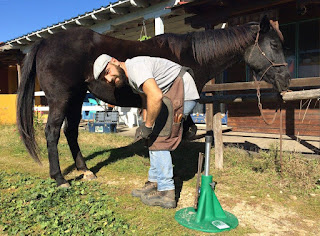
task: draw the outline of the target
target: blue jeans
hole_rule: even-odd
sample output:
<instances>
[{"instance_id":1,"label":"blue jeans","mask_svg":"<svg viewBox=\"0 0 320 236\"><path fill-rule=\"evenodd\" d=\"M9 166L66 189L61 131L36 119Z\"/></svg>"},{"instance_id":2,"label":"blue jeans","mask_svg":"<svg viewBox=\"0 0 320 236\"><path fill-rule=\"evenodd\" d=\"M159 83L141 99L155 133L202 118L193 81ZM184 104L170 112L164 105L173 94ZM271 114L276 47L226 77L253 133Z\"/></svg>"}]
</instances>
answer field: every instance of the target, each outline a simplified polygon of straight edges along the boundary
<instances>
[{"instance_id":1,"label":"blue jeans","mask_svg":"<svg viewBox=\"0 0 320 236\"><path fill-rule=\"evenodd\" d=\"M150 163L150 168L148 174L148 181L153 182L157 182L158 190L159 191L164 191L171 190L175 189L173 178L173 171L172 160L171 156L170 151L150 151L149 149ZM183 110L184 115L189 115L195 106L196 105L196 101L192 100L188 101L184 101L184 112Z\"/></svg>"}]
</instances>

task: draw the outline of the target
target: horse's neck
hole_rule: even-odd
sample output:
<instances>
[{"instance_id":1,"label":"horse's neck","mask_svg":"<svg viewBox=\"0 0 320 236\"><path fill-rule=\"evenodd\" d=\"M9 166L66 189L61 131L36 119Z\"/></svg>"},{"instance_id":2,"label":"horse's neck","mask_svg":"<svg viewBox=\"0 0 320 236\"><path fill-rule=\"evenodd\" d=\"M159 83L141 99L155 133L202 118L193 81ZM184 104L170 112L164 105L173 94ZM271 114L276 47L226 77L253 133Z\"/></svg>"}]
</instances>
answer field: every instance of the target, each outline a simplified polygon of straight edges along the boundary
<instances>
[{"instance_id":1,"label":"horse's neck","mask_svg":"<svg viewBox=\"0 0 320 236\"><path fill-rule=\"evenodd\" d=\"M226 55L222 57L216 58L210 63L207 66L208 73L209 75L206 82L210 81L212 79L217 77L227 69L239 62L243 59L243 55L235 54L231 54L233 55Z\"/></svg>"},{"instance_id":2,"label":"horse's neck","mask_svg":"<svg viewBox=\"0 0 320 236\"><path fill-rule=\"evenodd\" d=\"M223 38L219 39L219 34L217 34L213 31L208 32L208 38L211 40L202 40L208 45L200 44L193 44L197 45L192 49L196 51L193 54L197 56L197 62L204 64L210 69L210 78L215 77L228 68L240 61L244 58L245 51L249 49L254 43L254 37L250 34L246 34L243 38L234 36L241 33L238 32L236 35L236 31L232 31L235 29L230 29L233 34L230 34L228 41L223 41ZM212 38L210 38L211 34Z\"/></svg>"},{"instance_id":3,"label":"horse's neck","mask_svg":"<svg viewBox=\"0 0 320 236\"><path fill-rule=\"evenodd\" d=\"M187 41L180 41L180 39L175 39L174 35L172 38L167 38L166 34L162 35L160 35L143 42L143 43L147 45L152 46L153 49L152 52L148 52L151 54L158 55L158 53L160 57L163 57L168 59L185 66L190 66L196 63L196 62L192 55L192 47L190 42L186 40Z\"/></svg>"}]
</instances>

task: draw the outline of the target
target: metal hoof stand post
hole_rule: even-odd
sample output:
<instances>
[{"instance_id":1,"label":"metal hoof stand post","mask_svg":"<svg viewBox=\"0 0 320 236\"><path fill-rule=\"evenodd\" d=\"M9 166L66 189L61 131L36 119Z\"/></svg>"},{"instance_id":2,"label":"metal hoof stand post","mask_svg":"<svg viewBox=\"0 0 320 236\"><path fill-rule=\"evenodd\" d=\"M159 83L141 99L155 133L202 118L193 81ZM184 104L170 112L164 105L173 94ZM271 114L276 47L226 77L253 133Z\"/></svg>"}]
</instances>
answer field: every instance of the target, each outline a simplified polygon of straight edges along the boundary
<instances>
[{"instance_id":1,"label":"metal hoof stand post","mask_svg":"<svg viewBox=\"0 0 320 236\"><path fill-rule=\"evenodd\" d=\"M201 189L199 201L197 210L192 207L185 208L180 210L176 212L175 218L178 222L180 224L188 228L205 232L211 232L215 233L219 232L226 231L236 228L238 225L238 219L232 214L228 212L223 210L214 192L215 184L212 180L212 175L209 175L210 156L210 152L212 140L212 136L206 135L205 140L205 171L201 178Z\"/></svg>"}]
</instances>

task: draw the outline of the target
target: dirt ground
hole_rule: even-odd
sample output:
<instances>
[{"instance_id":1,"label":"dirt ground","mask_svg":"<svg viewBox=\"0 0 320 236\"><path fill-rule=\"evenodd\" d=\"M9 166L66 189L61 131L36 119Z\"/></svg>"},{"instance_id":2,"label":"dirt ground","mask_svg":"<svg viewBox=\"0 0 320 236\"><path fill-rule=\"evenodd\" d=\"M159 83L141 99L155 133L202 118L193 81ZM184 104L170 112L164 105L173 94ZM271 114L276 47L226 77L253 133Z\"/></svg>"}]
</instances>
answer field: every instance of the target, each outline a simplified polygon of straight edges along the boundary
<instances>
[{"instance_id":1,"label":"dirt ground","mask_svg":"<svg viewBox=\"0 0 320 236\"><path fill-rule=\"evenodd\" d=\"M265 196L264 201L258 204L255 200L257 196L250 196L251 201L242 200L229 194L225 194L220 191L217 195L219 201L224 210L234 214L238 219L240 227L252 229L258 233L247 233L244 235L256 236L267 235L309 235L320 235L320 225L319 221L310 219L310 217L302 215L287 207L275 202L269 195ZM183 187L180 194L177 210L188 207L193 206L194 202L195 191L194 188L187 187ZM141 187L141 180L136 179L132 179L128 182L124 180L118 179L117 181L113 180L106 181L105 184L116 185L128 185L128 188ZM300 201L291 195L292 201ZM197 233L194 235L202 235L202 233ZM219 186L223 189L227 186ZM312 196L319 198L319 196Z\"/></svg>"},{"instance_id":2,"label":"dirt ground","mask_svg":"<svg viewBox=\"0 0 320 236\"><path fill-rule=\"evenodd\" d=\"M239 219L239 226L254 228L259 233L252 233L247 235L320 235L320 223L312 220L305 216L299 214L294 211L289 209L274 202L270 196L266 196L265 201L260 204L253 204L247 201L238 199L234 196L227 195L220 192L218 198L224 210L233 214ZM194 189L183 189L181 193L178 209L188 207L193 205L194 195ZM253 199L257 197L253 196L249 197ZM232 207L230 203L233 203Z\"/></svg>"}]
</instances>

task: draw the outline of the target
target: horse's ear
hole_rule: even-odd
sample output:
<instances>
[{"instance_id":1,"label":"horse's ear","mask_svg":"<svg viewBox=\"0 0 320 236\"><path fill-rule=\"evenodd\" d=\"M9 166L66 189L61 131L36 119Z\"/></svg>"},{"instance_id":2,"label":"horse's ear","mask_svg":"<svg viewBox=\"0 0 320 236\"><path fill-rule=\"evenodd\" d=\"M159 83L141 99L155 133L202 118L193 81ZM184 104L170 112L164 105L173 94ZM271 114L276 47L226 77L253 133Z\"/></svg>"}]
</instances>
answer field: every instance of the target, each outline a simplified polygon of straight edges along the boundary
<instances>
[{"instance_id":1,"label":"horse's ear","mask_svg":"<svg viewBox=\"0 0 320 236\"><path fill-rule=\"evenodd\" d=\"M270 29L270 22L266 14L262 19L260 23L260 32L263 33L267 33Z\"/></svg>"}]
</instances>

